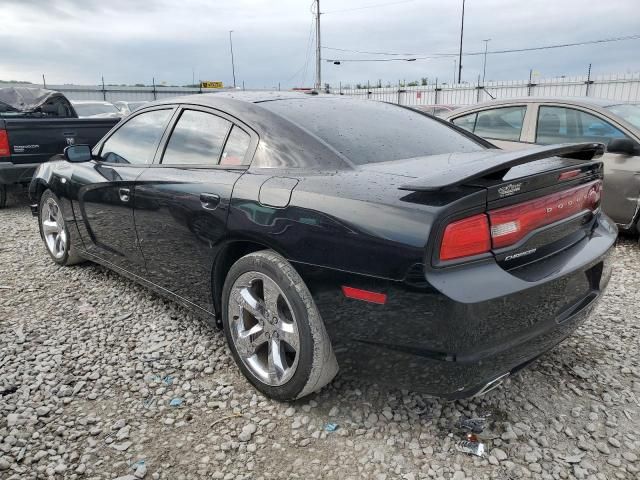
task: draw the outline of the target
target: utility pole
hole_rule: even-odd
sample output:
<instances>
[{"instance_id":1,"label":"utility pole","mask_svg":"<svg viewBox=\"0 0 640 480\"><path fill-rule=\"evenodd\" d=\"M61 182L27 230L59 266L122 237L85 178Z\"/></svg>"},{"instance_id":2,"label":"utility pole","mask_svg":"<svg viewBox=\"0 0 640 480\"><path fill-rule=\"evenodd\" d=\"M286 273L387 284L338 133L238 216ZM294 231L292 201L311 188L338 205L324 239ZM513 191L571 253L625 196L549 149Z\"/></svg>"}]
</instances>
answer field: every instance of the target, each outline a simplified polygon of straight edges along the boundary
<instances>
[{"instance_id":1,"label":"utility pole","mask_svg":"<svg viewBox=\"0 0 640 480\"><path fill-rule=\"evenodd\" d=\"M458 83L461 83L462 61L463 36L464 26L465 0L462 0L462 15L461 20L460 43L459 55L458 66Z\"/></svg>"},{"instance_id":2,"label":"utility pole","mask_svg":"<svg viewBox=\"0 0 640 480\"><path fill-rule=\"evenodd\" d=\"M320 21L320 0L315 0L316 6L316 74L315 89L320 91L322 87L321 78L321 44Z\"/></svg>"},{"instance_id":3,"label":"utility pole","mask_svg":"<svg viewBox=\"0 0 640 480\"><path fill-rule=\"evenodd\" d=\"M456 79L457 63L457 59L454 59L454 69L452 85L454 85L456 83Z\"/></svg>"},{"instance_id":4,"label":"utility pole","mask_svg":"<svg viewBox=\"0 0 640 480\"><path fill-rule=\"evenodd\" d=\"M234 56L233 51L232 34L233 30L230 30L229 33L230 46L231 58L232 68L233 80L233 84L234 90L236 87L236 79L235 75Z\"/></svg>"},{"instance_id":5,"label":"utility pole","mask_svg":"<svg viewBox=\"0 0 640 480\"><path fill-rule=\"evenodd\" d=\"M483 65L483 72L482 81L483 87L485 83L486 69L486 64L487 56L488 42L492 39L484 39L483 42L485 42L484 60Z\"/></svg>"},{"instance_id":6,"label":"utility pole","mask_svg":"<svg viewBox=\"0 0 640 480\"><path fill-rule=\"evenodd\" d=\"M42 74L43 84L43 88L46 89L46 83L45 74Z\"/></svg>"}]
</instances>

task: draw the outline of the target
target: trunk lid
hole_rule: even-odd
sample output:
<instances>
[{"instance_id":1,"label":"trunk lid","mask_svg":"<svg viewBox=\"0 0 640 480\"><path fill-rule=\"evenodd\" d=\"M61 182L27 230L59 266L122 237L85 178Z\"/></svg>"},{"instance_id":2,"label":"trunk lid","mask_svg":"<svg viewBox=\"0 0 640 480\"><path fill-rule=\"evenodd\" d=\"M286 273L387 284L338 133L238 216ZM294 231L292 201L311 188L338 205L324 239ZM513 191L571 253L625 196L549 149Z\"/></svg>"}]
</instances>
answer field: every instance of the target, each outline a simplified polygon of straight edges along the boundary
<instances>
[{"instance_id":1,"label":"trunk lid","mask_svg":"<svg viewBox=\"0 0 640 480\"><path fill-rule=\"evenodd\" d=\"M551 265L546 260L584 239L592 229L598 210L603 164L595 159L602 155L604 148L602 144L586 143L581 144L546 146L517 151L486 150L481 152L445 155L370 165L369 169L406 176L408 180L398 188L420 196L425 203L434 202L473 187L485 189L484 203L473 206L458 201L442 211L437 222L437 235L432 235L431 256L433 266L443 267L493 256L500 266L523 278L533 279L546 274L540 264ZM488 228L488 238L479 237L477 241L490 246L481 254L441 261L440 253L450 224L470 218L477 219L460 226L463 236L477 236L479 228Z\"/></svg>"}]
</instances>

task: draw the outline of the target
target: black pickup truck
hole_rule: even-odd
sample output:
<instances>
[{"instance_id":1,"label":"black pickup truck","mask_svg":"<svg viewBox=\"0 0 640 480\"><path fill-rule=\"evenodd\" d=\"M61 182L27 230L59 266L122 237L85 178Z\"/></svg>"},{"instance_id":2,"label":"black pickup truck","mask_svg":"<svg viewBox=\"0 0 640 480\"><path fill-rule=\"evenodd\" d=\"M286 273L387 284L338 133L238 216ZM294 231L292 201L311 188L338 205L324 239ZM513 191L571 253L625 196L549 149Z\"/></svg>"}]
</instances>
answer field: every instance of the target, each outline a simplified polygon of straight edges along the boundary
<instances>
[{"instance_id":1,"label":"black pickup truck","mask_svg":"<svg viewBox=\"0 0 640 480\"><path fill-rule=\"evenodd\" d=\"M67 98L61 93L40 88L18 87L0 88L0 209L6 205L6 191L8 185L19 184L28 184L37 166L57 154L61 153L66 145L79 144L95 145L120 119L115 118L80 118Z\"/></svg>"}]
</instances>

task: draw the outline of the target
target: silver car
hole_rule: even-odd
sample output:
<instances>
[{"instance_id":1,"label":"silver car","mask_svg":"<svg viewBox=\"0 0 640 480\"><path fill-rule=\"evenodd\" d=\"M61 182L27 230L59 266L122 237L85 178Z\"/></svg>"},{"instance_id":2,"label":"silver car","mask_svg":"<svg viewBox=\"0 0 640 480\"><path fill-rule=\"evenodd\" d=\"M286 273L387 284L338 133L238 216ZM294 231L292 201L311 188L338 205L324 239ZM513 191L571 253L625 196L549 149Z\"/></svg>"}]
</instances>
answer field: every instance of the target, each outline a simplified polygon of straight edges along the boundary
<instances>
[{"instance_id":1,"label":"silver car","mask_svg":"<svg viewBox=\"0 0 640 480\"><path fill-rule=\"evenodd\" d=\"M94 101L92 100L86 101L70 100L79 118L120 118L124 115L111 103L106 101Z\"/></svg>"},{"instance_id":2,"label":"silver car","mask_svg":"<svg viewBox=\"0 0 640 480\"><path fill-rule=\"evenodd\" d=\"M134 111L148 103L148 101L118 101L113 104L121 111L124 116L128 115Z\"/></svg>"},{"instance_id":3,"label":"silver car","mask_svg":"<svg viewBox=\"0 0 640 480\"><path fill-rule=\"evenodd\" d=\"M500 148L511 149L527 148L532 144L549 144L583 142L602 142L608 147L603 159L605 171L603 209L618 225L620 229L640 233L640 106L608 100L588 98L527 98L493 101L456 110L443 117L449 121L490 141Z\"/></svg>"}]
</instances>

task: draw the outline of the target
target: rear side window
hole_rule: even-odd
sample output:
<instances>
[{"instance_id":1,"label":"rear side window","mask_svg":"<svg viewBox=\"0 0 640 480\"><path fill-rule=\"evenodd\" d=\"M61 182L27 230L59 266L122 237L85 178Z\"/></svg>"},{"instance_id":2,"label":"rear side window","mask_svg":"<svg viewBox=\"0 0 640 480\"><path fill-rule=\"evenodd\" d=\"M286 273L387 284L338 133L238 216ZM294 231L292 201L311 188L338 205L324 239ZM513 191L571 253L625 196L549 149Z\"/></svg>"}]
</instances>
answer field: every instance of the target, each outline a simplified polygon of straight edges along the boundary
<instances>
[{"instance_id":1,"label":"rear side window","mask_svg":"<svg viewBox=\"0 0 640 480\"><path fill-rule=\"evenodd\" d=\"M517 106L513 107L505 107L482 111L455 119L453 123L484 138L509 141L520 141L526 110L526 106Z\"/></svg>"},{"instance_id":2,"label":"rear side window","mask_svg":"<svg viewBox=\"0 0 640 480\"><path fill-rule=\"evenodd\" d=\"M229 136L222 155L220 163L222 165L243 165L249 163L244 160L251 140L250 135L245 132L237 126L234 126Z\"/></svg>"},{"instance_id":3,"label":"rear side window","mask_svg":"<svg viewBox=\"0 0 640 480\"><path fill-rule=\"evenodd\" d=\"M475 151L485 149L477 142L443 123L410 109L375 101L318 96L302 99L262 102L261 106L293 122L335 149L355 164L365 164L447 153Z\"/></svg>"},{"instance_id":4,"label":"rear side window","mask_svg":"<svg viewBox=\"0 0 640 480\"><path fill-rule=\"evenodd\" d=\"M601 142L607 144L609 140L616 138L626 138L625 134L608 122L593 115L572 108L541 106L539 110L536 137L536 143L547 144L574 142Z\"/></svg>"},{"instance_id":5,"label":"rear side window","mask_svg":"<svg viewBox=\"0 0 640 480\"><path fill-rule=\"evenodd\" d=\"M104 144L100 154L102 161L113 163L134 164L148 164L152 163L158 143L165 129L172 112L171 108L142 113L130 119L111 136Z\"/></svg>"},{"instance_id":6,"label":"rear side window","mask_svg":"<svg viewBox=\"0 0 640 480\"><path fill-rule=\"evenodd\" d=\"M217 165L221 154L225 139L232 123L225 119L209 113L193 110L185 110L181 115L171 135L162 160L162 164L181 165Z\"/></svg>"},{"instance_id":7,"label":"rear side window","mask_svg":"<svg viewBox=\"0 0 640 480\"><path fill-rule=\"evenodd\" d=\"M452 123L468 131L473 133L477 116L477 113L471 113L473 114L466 115L452 120Z\"/></svg>"}]
</instances>

